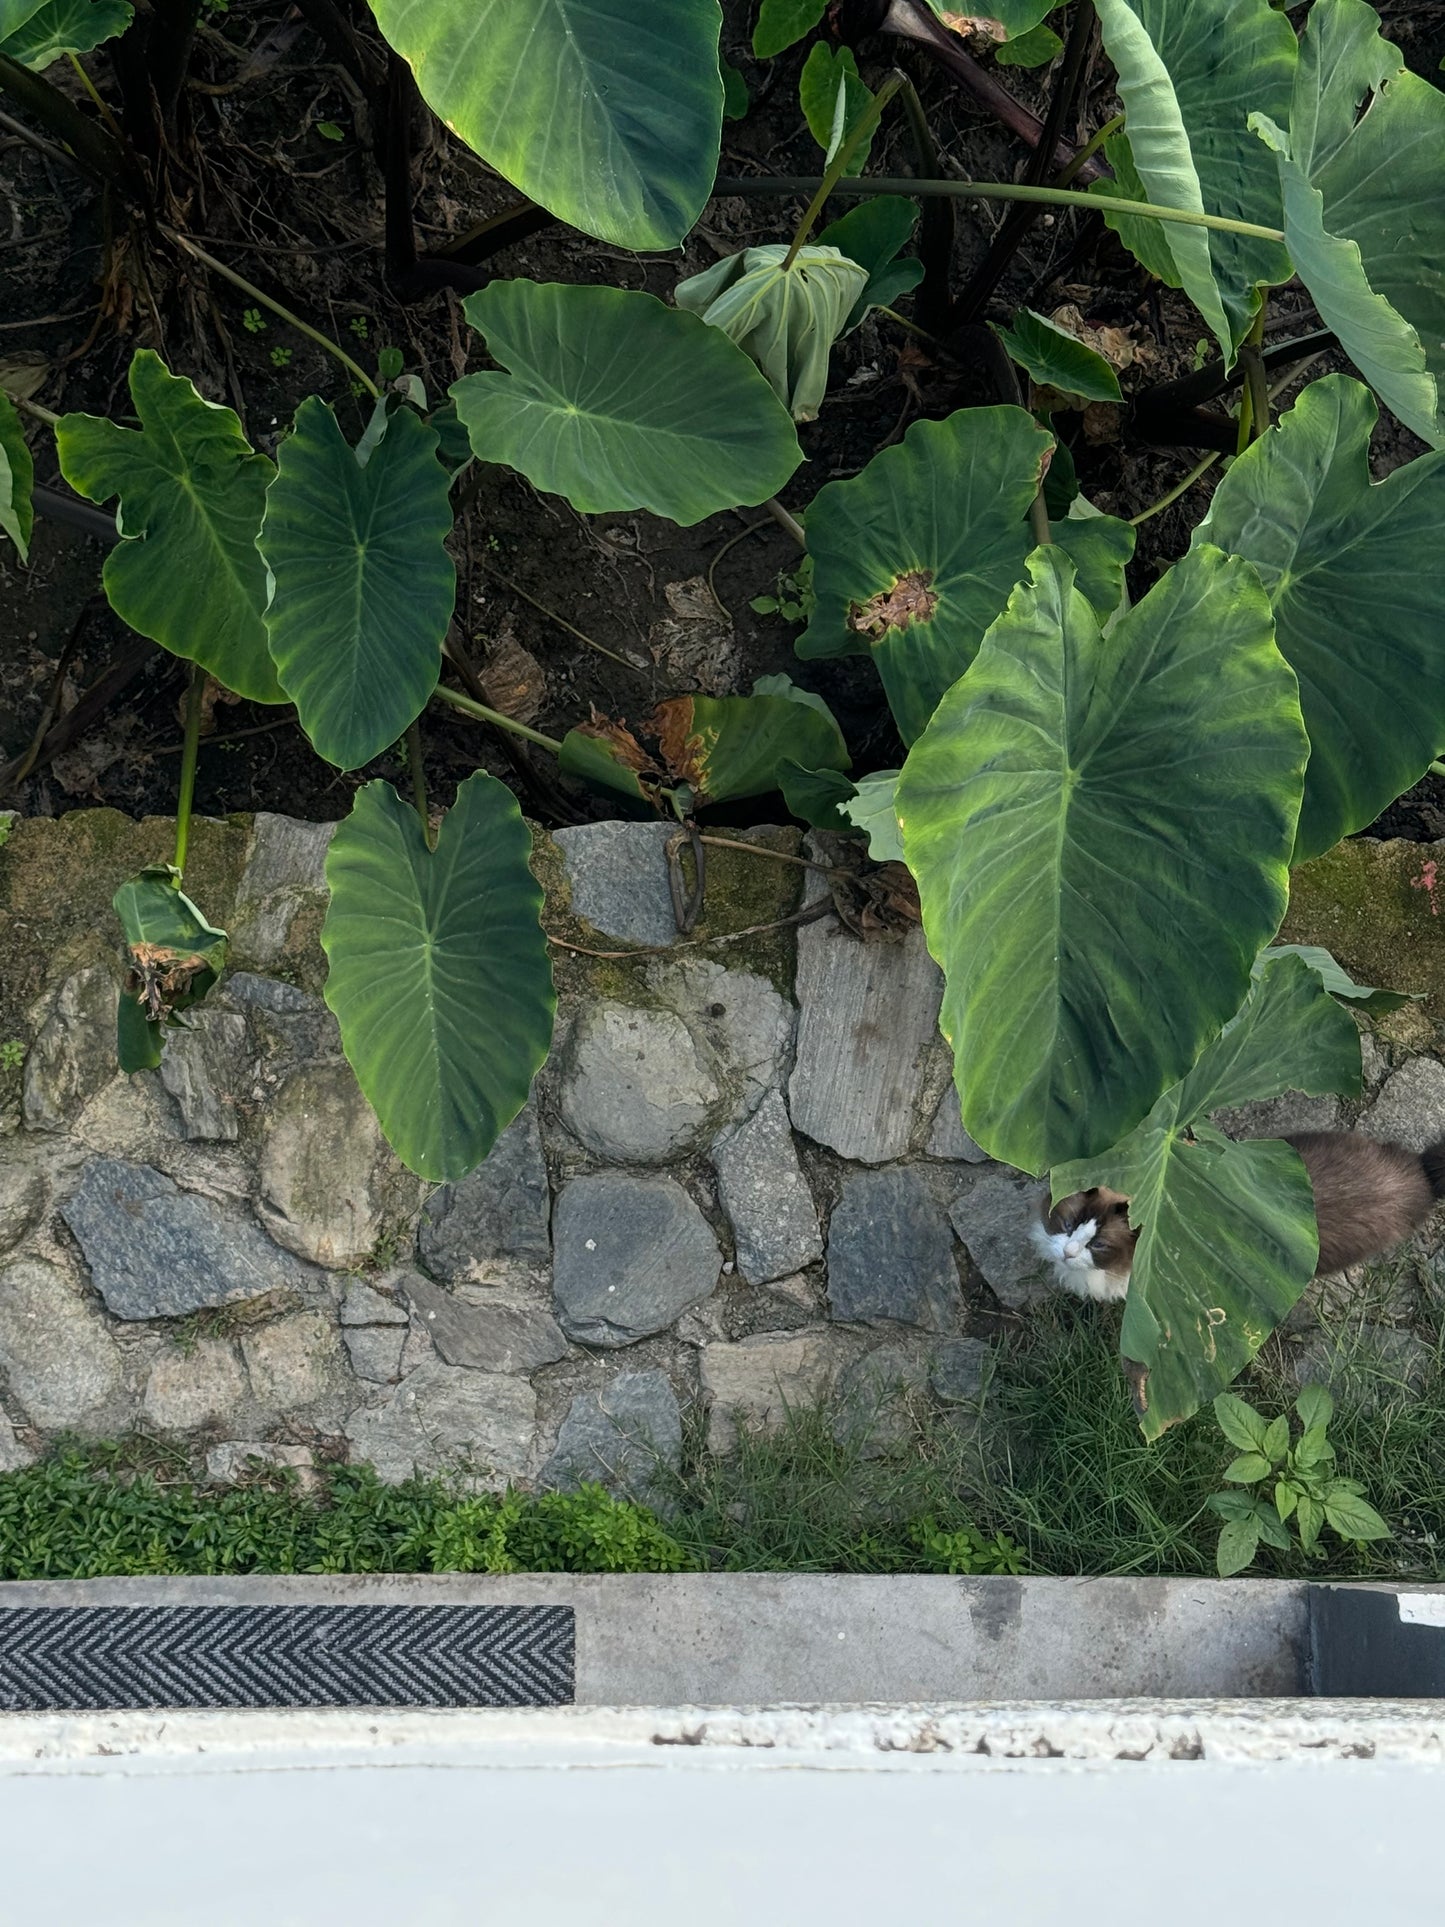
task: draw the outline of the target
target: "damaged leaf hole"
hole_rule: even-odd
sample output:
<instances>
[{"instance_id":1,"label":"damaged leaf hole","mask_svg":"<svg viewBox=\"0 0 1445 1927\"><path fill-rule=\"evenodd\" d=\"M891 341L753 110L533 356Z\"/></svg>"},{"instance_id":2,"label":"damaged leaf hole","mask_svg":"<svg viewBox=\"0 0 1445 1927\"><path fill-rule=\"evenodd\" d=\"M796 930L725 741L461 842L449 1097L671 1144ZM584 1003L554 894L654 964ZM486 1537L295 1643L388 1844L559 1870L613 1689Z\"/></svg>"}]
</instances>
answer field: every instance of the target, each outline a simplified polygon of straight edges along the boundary
<instances>
[{"instance_id":1,"label":"damaged leaf hole","mask_svg":"<svg viewBox=\"0 0 1445 1927\"><path fill-rule=\"evenodd\" d=\"M937 610L940 598L931 586L934 579L933 570L915 569L898 576L890 588L861 603L850 603L847 620L849 629L873 639L881 639L891 630L905 630L913 624L930 620Z\"/></svg>"}]
</instances>

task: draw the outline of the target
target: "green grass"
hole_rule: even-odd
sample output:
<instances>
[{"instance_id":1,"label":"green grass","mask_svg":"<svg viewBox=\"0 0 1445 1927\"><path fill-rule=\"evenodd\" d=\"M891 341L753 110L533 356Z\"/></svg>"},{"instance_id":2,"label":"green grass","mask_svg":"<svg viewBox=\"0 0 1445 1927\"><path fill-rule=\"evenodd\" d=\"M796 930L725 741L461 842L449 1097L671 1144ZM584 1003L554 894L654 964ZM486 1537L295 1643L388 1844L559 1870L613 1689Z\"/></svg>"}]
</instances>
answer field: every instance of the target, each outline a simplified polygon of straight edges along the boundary
<instances>
[{"instance_id":1,"label":"green grass","mask_svg":"<svg viewBox=\"0 0 1445 1927\"><path fill-rule=\"evenodd\" d=\"M366 1467L321 1466L309 1491L291 1473L258 1469L252 1481L224 1489L195 1484L179 1451L148 1440L61 1450L36 1466L0 1476L0 1578L64 1578L130 1574L483 1571L772 1571L898 1573L1212 1574L1220 1521L1204 1504L1233 1453L1207 1411L1148 1447L1136 1429L1117 1364L1117 1314L1059 1302L1001 1348L982 1429L972 1412L901 1400L889 1407L889 1444L880 1450L857 1407L835 1401L791 1413L776 1433L742 1432L737 1450L724 1459L706 1452L699 1421L688 1426L683 1461L658 1515L590 1488L575 1494L476 1496L441 1478L383 1487ZM1445 1579L1445 1347L1426 1351L1409 1386L1347 1320L1327 1328L1338 1401L1330 1429L1342 1473L1360 1478L1396 1536L1373 1547L1344 1546L1327 1535L1321 1559L1262 1551L1253 1575ZM1238 1388L1267 1415L1288 1409L1296 1390L1282 1345L1273 1340Z\"/></svg>"}]
</instances>

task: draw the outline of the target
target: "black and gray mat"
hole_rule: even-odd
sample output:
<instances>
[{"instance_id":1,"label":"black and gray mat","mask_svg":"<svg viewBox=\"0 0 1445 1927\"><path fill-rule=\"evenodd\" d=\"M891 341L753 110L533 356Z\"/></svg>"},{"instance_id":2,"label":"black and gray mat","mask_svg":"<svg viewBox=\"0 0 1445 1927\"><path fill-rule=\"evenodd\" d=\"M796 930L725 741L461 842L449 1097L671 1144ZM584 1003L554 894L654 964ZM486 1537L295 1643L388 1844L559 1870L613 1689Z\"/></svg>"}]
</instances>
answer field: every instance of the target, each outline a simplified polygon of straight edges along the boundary
<instances>
[{"instance_id":1,"label":"black and gray mat","mask_svg":"<svg viewBox=\"0 0 1445 1927\"><path fill-rule=\"evenodd\" d=\"M266 1606L66 1607L7 1610L0 1614L0 1708L15 1711L190 1707L430 1706L557 1706L574 1700L575 1632L571 1607L393 1606Z\"/></svg>"}]
</instances>

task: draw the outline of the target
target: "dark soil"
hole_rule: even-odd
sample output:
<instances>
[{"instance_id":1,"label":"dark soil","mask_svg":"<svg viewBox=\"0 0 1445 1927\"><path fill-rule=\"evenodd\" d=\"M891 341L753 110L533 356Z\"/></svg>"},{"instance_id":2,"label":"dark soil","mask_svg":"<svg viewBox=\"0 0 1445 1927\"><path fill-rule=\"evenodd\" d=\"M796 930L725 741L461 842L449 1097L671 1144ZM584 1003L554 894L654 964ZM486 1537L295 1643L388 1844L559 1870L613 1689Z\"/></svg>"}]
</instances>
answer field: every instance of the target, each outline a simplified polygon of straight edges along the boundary
<instances>
[{"instance_id":1,"label":"dark soil","mask_svg":"<svg viewBox=\"0 0 1445 1927\"><path fill-rule=\"evenodd\" d=\"M796 547L764 510L735 512L685 530L645 515L584 517L503 467L480 468L453 542L459 582L455 634L498 706L555 735L596 708L635 720L669 693L746 691L757 675L785 671L829 698L861 769L896 762L900 748L867 662L798 664L790 625L748 607L796 563ZM382 252L383 190L353 86L282 0L234 0L207 18L184 107L191 137L166 170L170 221L371 366L381 345L397 345L434 399L482 354L451 290L403 304L387 283ZM268 450L306 392L330 398L353 435L365 419L336 361L160 238L120 244L96 190L58 161L0 130L0 373L49 409L127 415L125 372L136 346L155 346L208 397L236 407L254 443ZM38 520L29 569L0 544L0 764L27 751L47 716L69 714L136 645L99 593L104 545L56 520ZM784 495L800 509L826 480L854 473L913 421L1000 398L990 367L967 338L940 356L884 316L874 316L839 346L822 417L799 431L808 460ZM1190 369L1203 325L1182 297L1151 282L1096 220L1065 211L1034 226L988 311L1002 320L1023 300L1047 313L1070 303L1090 325L1125 330L1140 359L1122 376L1127 393ZM76 739L0 796L0 806L45 815L103 802L136 815L171 812L179 763L185 666L156 650ZM199 761L195 807L207 815L265 808L318 819L343 817L362 781L403 774L398 752L344 775L315 757L288 710L219 701ZM679 254L639 258L554 225L485 263L496 276L613 283L660 293L734 249L788 235L801 208L791 201L715 199ZM428 782L439 799L478 764L511 781L528 812L551 824L616 813L613 806L558 778L549 758L433 705L422 721ZM796 107L803 48L767 64L749 57L750 7L727 0L724 46L746 75L755 104L745 121L725 125L723 173L816 173L819 156ZM1131 441L1126 409L1058 416L1085 491L1101 509L1128 516L1148 506L1187 473L1199 451ZM949 171L985 179L1017 176L1027 153L933 65L881 39L860 64L875 82L897 58L915 79ZM515 192L433 122L413 167L418 238L433 248L515 201ZM1209 478L1142 527L1131 587L1140 594L1181 551L1208 500ZM1433 79L1445 44L1445 6L1382 6L1386 28L1419 72ZM1381 832L1430 839L1445 833L1445 785L1431 777L1381 819ZM998 210L960 202L953 285L962 288L993 236ZM1296 287L1271 301L1280 340L1315 325L1307 297ZM1112 112L1107 69L1097 61L1074 135L1087 134ZM1387 418L1374 451L1382 475L1421 451L1416 440ZM874 143L873 170L912 171L902 121ZM1050 75L1003 69L998 78L1040 112ZM60 489L49 433L36 432L37 480ZM776 797L725 814L735 821L777 817ZM84 101L61 64L47 77ZM106 94L107 60L87 64ZM722 606L710 620L703 578Z\"/></svg>"}]
</instances>

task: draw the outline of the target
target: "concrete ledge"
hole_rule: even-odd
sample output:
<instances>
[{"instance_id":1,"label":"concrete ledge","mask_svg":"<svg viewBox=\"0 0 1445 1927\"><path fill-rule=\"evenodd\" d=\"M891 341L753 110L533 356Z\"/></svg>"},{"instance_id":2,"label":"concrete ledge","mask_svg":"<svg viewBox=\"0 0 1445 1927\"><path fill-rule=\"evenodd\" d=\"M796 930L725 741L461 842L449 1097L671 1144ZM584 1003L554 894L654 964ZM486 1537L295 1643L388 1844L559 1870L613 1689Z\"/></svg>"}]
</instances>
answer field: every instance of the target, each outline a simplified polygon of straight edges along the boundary
<instances>
[{"instance_id":1,"label":"concrete ledge","mask_svg":"<svg viewBox=\"0 0 1445 1927\"><path fill-rule=\"evenodd\" d=\"M875 1577L739 1574L646 1576L602 1575L147 1578L0 1584L0 1639L6 1607L365 1603L571 1606L576 1613L576 1697L579 1705L744 1706L782 1702L895 1703L1146 1698L1222 1699L1296 1696L1309 1692L1309 1588L1302 1583L1252 1580Z\"/></svg>"}]
</instances>

